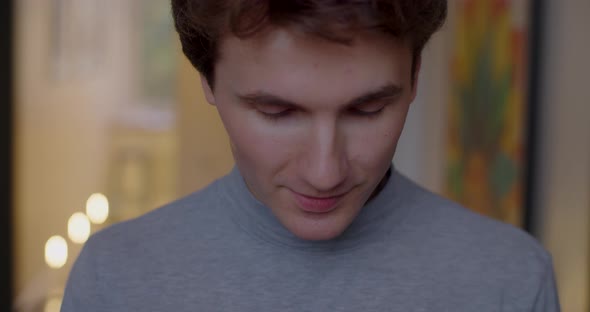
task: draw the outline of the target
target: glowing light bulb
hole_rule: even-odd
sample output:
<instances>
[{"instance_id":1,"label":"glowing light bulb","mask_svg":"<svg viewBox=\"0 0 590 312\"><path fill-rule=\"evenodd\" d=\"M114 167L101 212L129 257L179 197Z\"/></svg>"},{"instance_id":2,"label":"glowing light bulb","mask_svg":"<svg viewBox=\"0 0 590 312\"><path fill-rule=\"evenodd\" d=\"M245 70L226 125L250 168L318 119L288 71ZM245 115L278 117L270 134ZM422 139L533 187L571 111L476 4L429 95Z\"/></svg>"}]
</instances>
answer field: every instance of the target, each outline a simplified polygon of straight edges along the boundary
<instances>
[{"instance_id":1,"label":"glowing light bulb","mask_svg":"<svg viewBox=\"0 0 590 312\"><path fill-rule=\"evenodd\" d=\"M49 238L45 245L45 260L48 266L55 269L58 269L64 266L67 261L68 255L68 246L66 241L63 237L56 235Z\"/></svg>"},{"instance_id":2,"label":"glowing light bulb","mask_svg":"<svg viewBox=\"0 0 590 312\"><path fill-rule=\"evenodd\" d=\"M90 196L87 201L86 206L86 213L91 222L95 224L101 224L105 222L108 217L109 213L109 203L107 198L104 194L96 193Z\"/></svg>"},{"instance_id":3,"label":"glowing light bulb","mask_svg":"<svg viewBox=\"0 0 590 312\"><path fill-rule=\"evenodd\" d=\"M81 244L86 242L90 234L90 222L85 214L80 212L76 212L69 218L68 225L68 236L73 242Z\"/></svg>"}]
</instances>

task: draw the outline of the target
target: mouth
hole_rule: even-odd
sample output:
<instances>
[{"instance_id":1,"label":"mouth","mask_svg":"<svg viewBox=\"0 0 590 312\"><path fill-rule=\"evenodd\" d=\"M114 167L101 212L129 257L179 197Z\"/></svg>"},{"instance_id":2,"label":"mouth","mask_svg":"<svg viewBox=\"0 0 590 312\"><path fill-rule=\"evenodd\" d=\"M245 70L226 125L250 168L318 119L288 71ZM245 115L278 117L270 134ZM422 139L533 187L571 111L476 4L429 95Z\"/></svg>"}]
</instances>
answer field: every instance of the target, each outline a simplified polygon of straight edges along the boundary
<instances>
[{"instance_id":1,"label":"mouth","mask_svg":"<svg viewBox=\"0 0 590 312\"><path fill-rule=\"evenodd\" d=\"M306 212L319 214L322 213L327 213L333 211L338 205L341 200L345 194L335 196L323 197L318 197L310 196L302 194L292 191L296 202L298 204L299 208Z\"/></svg>"}]
</instances>

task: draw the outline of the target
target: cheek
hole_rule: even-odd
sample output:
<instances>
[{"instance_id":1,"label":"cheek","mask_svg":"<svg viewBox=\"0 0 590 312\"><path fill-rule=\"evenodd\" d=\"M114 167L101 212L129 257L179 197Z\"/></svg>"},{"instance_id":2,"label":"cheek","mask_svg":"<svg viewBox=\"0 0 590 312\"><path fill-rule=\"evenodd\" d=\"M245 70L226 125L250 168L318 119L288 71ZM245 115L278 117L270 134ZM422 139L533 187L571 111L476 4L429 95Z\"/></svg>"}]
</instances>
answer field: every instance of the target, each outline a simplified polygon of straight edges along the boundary
<instances>
[{"instance_id":1,"label":"cheek","mask_svg":"<svg viewBox=\"0 0 590 312\"><path fill-rule=\"evenodd\" d=\"M369 130L365 129L358 129L352 130L349 148L349 154L352 160L365 169L380 170L389 165L393 158L397 144L403 128L403 119L396 115L395 118L388 118Z\"/></svg>"},{"instance_id":2,"label":"cheek","mask_svg":"<svg viewBox=\"0 0 590 312\"><path fill-rule=\"evenodd\" d=\"M255 171L257 175L264 173L274 172L282 168L294 153L293 149L296 145L291 134L270 125L265 121L253 116L252 112L245 111L241 112L226 112L222 110L220 112L232 144L232 148L236 162L244 164L243 168L251 168Z\"/></svg>"}]
</instances>

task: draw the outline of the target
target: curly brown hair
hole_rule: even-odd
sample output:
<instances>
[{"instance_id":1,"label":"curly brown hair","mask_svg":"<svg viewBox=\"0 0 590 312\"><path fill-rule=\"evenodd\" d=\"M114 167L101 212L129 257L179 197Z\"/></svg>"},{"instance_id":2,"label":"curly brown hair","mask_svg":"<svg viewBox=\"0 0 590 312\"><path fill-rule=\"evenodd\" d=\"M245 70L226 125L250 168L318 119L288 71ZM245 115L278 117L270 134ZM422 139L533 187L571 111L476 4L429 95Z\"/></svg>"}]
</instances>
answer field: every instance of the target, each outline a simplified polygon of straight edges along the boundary
<instances>
[{"instance_id":1,"label":"curly brown hair","mask_svg":"<svg viewBox=\"0 0 590 312\"><path fill-rule=\"evenodd\" d=\"M415 71L416 61L429 38L440 28L446 18L447 0L291 0L172 0L172 13L184 53L193 65L212 85L214 81L214 66L218 58L219 42L223 35L232 34L240 38L245 38L255 35L268 26L294 27L321 38L344 44L350 44L351 38L346 35L356 30L376 30L410 42L413 54L413 72Z\"/></svg>"}]
</instances>

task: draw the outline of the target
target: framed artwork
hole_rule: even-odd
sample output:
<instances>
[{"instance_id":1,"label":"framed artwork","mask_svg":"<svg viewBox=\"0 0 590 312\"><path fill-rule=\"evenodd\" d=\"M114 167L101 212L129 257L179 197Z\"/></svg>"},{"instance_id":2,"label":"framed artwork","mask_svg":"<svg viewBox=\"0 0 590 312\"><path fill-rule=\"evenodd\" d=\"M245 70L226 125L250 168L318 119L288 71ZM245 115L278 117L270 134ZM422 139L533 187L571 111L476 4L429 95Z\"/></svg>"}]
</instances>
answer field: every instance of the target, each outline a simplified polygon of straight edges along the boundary
<instances>
[{"instance_id":1,"label":"framed artwork","mask_svg":"<svg viewBox=\"0 0 590 312\"><path fill-rule=\"evenodd\" d=\"M445 177L445 193L450 198L485 215L525 228L530 226L532 146L534 142L534 98L532 92L534 84L531 74L536 56L532 54L535 14L539 2L520 0L460 0L449 2L449 19L451 36L450 87L448 106L448 126L447 159Z\"/></svg>"}]
</instances>

